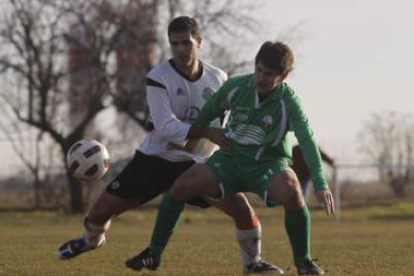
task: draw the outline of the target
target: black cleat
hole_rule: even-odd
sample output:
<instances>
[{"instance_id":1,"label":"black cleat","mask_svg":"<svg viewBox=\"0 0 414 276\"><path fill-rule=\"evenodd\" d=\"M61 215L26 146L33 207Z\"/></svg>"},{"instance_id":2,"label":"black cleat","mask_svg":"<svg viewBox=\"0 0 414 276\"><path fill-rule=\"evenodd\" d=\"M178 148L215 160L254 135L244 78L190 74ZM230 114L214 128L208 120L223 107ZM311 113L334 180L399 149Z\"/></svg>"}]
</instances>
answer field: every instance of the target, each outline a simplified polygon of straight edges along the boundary
<instances>
[{"instance_id":1,"label":"black cleat","mask_svg":"<svg viewBox=\"0 0 414 276\"><path fill-rule=\"evenodd\" d=\"M158 256L148 247L138 255L127 260L125 264L127 267L137 271L141 271L144 267L145 268L149 270L156 270L160 265L160 257Z\"/></svg>"},{"instance_id":2,"label":"black cleat","mask_svg":"<svg viewBox=\"0 0 414 276\"><path fill-rule=\"evenodd\" d=\"M79 238L73 239L60 246L57 252L57 257L61 260L69 260L83 253L97 248L105 244L106 240L104 237L97 246L92 246L87 244L82 236Z\"/></svg>"},{"instance_id":3,"label":"black cleat","mask_svg":"<svg viewBox=\"0 0 414 276\"><path fill-rule=\"evenodd\" d=\"M322 269L315 263L316 259L315 260L308 258L304 258L300 263L296 264L297 272L300 275L322 275L324 274L324 270Z\"/></svg>"},{"instance_id":4,"label":"black cleat","mask_svg":"<svg viewBox=\"0 0 414 276\"><path fill-rule=\"evenodd\" d=\"M283 270L274 265L270 263L268 263L262 260L259 261L255 262L254 262L246 266L245 266L243 270L244 274L260 274L267 275L265 274L272 275L282 275L284 274Z\"/></svg>"}]
</instances>

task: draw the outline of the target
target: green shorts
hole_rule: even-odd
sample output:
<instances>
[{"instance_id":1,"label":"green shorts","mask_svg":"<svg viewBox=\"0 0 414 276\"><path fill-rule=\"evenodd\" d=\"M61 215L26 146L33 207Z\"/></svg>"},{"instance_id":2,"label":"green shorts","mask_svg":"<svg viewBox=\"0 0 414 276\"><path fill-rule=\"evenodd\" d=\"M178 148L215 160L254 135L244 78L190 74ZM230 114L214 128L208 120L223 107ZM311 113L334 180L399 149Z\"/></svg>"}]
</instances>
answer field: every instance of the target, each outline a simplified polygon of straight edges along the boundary
<instances>
[{"instance_id":1,"label":"green shorts","mask_svg":"<svg viewBox=\"0 0 414 276\"><path fill-rule=\"evenodd\" d=\"M268 189L271 182L276 175L285 170L292 170L289 166L289 159L283 157L264 161L248 159L243 157L236 157L224 151L219 150L214 153L205 163L214 173L219 183L221 191L221 199L225 197L225 195L232 194L239 192L250 192L255 193L260 196L265 203L270 207L278 205L276 201L271 201L268 197ZM209 198L212 200L216 200L219 198Z\"/></svg>"}]
</instances>

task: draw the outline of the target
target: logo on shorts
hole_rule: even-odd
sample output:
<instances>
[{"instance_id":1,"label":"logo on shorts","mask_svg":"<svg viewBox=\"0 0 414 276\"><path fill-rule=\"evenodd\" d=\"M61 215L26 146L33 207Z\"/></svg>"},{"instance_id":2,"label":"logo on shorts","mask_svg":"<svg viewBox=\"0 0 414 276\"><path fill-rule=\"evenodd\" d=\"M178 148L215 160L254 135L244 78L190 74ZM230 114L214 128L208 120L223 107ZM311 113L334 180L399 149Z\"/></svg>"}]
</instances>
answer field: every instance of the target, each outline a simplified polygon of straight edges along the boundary
<instances>
[{"instance_id":1,"label":"logo on shorts","mask_svg":"<svg viewBox=\"0 0 414 276\"><path fill-rule=\"evenodd\" d=\"M267 115L263 117L263 121L266 127L268 127L272 125L273 121L273 119L271 115Z\"/></svg>"},{"instance_id":2,"label":"logo on shorts","mask_svg":"<svg viewBox=\"0 0 414 276\"><path fill-rule=\"evenodd\" d=\"M110 185L111 189L113 190L117 190L120 186L120 182L118 181L113 181Z\"/></svg>"},{"instance_id":3,"label":"logo on shorts","mask_svg":"<svg viewBox=\"0 0 414 276\"><path fill-rule=\"evenodd\" d=\"M268 180L271 179L274 173L274 171L270 168L269 168L262 177L264 180Z\"/></svg>"}]
</instances>

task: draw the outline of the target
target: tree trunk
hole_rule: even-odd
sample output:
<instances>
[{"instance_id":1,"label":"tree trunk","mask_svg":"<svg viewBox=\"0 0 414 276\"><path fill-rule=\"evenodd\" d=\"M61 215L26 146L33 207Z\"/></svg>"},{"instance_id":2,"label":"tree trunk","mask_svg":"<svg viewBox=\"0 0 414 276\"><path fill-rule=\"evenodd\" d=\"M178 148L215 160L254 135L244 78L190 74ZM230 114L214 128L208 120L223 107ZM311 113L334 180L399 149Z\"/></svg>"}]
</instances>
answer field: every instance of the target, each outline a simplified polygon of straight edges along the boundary
<instances>
[{"instance_id":1,"label":"tree trunk","mask_svg":"<svg viewBox=\"0 0 414 276\"><path fill-rule=\"evenodd\" d=\"M406 197L406 187L409 183L409 180L408 175L406 172L405 176L397 175L394 174L390 171L388 175L389 177L389 184L392 190L397 197L402 199Z\"/></svg>"},{"instance_id":2,"label":"tree trunk","mask_svg":"<svg viewBox=\"0 0 414 276\"><path fill-rule=\"evenodd\" d=\"M40 182L39 173L38 169L36 169L34 175L35 173L34 191L35 192L34 197L35 197L34 208L35 210L40 209L40 191L41 187Z\"/></svg>"},{"instance_id":3,"label":"tree trunk","mask_svg":"<svg viewBox=\"0 0 414 276\"><path fill-rule=\"evenodd\" d=\"M82 184L80 181L74 178L68 174L69 185L70 195L70 205L71 207L70 212L74 214L79 213L84 213L83 195Z\"/></svg>"}]
</instances>

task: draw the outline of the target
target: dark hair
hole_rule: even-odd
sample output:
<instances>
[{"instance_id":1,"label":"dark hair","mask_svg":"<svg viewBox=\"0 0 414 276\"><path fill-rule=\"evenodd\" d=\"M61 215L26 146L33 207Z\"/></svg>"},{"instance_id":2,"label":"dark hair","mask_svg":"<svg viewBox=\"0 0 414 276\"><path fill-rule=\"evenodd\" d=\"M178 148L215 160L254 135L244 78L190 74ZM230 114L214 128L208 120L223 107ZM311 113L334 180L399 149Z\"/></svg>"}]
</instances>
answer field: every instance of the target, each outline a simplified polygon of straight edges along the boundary
<instances>
[{"instance_id":1,"label":"dark hair","mask_svg":"<svg viewBox=\"0 0 414 276\"><path fill-rule=\"evenodd\" d=\"M194 37L200 37L200 33L199 26L196 20L195 19L188 16L179 16L181 17L177 17L171 21L168 27L168 36L172 35L170 33L188 32Z\"/></svg>"},{"instance_id":2,"label":"dark hair","mask_svg":"<svg viewBox=\"0 0 414 276\"><path fill-rule=\"evenodd\" d=\"M281 75L287 76L289 72L293 70L294 57L293 52L289 47L289 46L281 42L276 42L266 41L261 47L259 51L256 56L255 61L256 65L260 60L265 67L276 72Z\"/></svg>"}]
</instances>

